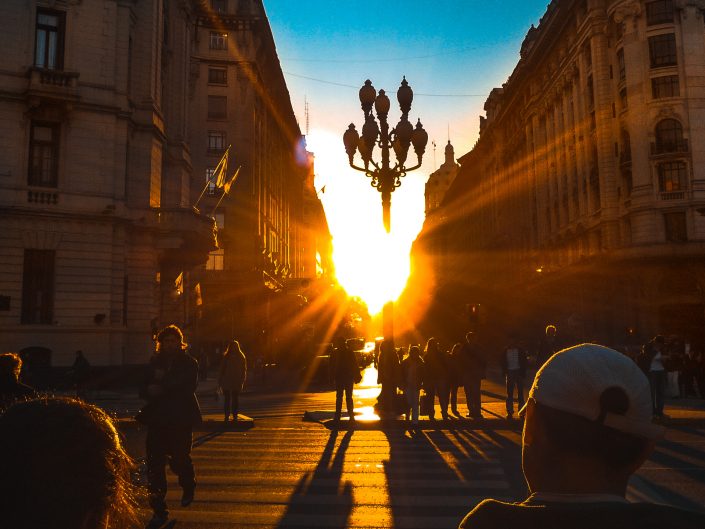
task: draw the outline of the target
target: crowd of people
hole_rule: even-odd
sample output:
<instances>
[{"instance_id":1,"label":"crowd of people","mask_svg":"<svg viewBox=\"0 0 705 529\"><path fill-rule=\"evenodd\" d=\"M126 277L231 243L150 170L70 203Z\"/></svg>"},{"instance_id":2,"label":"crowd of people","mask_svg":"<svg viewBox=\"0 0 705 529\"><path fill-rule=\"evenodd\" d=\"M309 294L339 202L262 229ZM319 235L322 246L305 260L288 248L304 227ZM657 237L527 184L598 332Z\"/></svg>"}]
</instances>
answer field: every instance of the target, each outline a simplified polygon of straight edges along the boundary
<instances>
[{"instance_id":1,"label":"crowd of people","mask_svg":"<svg viewBox=\"0 0 705 529\"><path fill-rule=\"evenodd\" d=\"M661 416L669 367L695 362L692 379L684 378L681 383L702 393L697 367L699 353L686 346L680 364L673 363L678 351L663 337L658 335L633 356L591 343L557 350L555 328L547 329L545 341L536 358L538 368L525 403L524 384L530 362L526 351L513 336L498 357L507 387L507 418L513 418L515 404L525 415L522 443L522 467L531 495L521 503L484 500L466 516L459 528L477 528L510 526L553 528L602 526L606 528L667 527L688 529L705 527L705 515L661 505L625 501L628 479L648 458L665 429L652 418ZM139 390L146 403L136 418L147 426L146 455L148 485L144 492L132 482L135 464L125 450L112 419L102 410L77 398L42 396L19 380L23 361L16 353L0 354L0 528L125 529L140 526L139 507L146 502L153 511L148 527L159 528L168 520L166 465L176 474L182 491L181 506L188 507L194 500L197 479L191 455L193 429L203 420L195 392L199 376L198 361L188 354L182 330L171 324L156 334L156 347ZM404 413L411 422L418 422L421 412L433 418L436 398L444 419L460 415L457 405L458 388L464 387L470 418L481 418L480 387L488 362L477 343L477 336L470 332L447 353L433 337L422 347L413 344L402 354L389 342L382 342L377 363L381 391L378 406L381 412ZM352 389L362 376L354 354L343 339L337 339L330 361L331 376L336 386L336 421L341 417L344 396L350 418L354 419ZM237 341L228 345L217 379L224 396L224 422L238 417L238 398L246 378L247 362Z\"/></svg>"}]
</instances>

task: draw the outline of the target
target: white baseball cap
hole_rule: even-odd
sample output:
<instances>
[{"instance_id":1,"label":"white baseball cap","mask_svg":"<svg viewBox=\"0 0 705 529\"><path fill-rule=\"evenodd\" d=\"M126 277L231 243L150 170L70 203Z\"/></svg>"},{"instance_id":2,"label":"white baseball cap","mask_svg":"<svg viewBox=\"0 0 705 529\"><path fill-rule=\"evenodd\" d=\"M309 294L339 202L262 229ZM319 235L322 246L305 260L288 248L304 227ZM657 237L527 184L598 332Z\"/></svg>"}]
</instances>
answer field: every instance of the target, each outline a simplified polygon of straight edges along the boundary
<instances>
[{"instance_id":1,"label":"white baseball cap","mask_svg":"<svg viewBox=\"0 0 705 529\"><path fill-rule=\"evenodd\" d=\"M599 422L610 428L644 438L657 440L663 436L664 428L652 423L652 405L650 388L648 380L636 363L626 356L612 349L594 344L586 343L562 350L553 355L537 373L528 396L538 403L551 408L580 416L595 422ZM623 413L610 412L603 409L601 402L611 388L621 388L617 392L627 397L626 408Z\"/></svg>"}]
</instances>

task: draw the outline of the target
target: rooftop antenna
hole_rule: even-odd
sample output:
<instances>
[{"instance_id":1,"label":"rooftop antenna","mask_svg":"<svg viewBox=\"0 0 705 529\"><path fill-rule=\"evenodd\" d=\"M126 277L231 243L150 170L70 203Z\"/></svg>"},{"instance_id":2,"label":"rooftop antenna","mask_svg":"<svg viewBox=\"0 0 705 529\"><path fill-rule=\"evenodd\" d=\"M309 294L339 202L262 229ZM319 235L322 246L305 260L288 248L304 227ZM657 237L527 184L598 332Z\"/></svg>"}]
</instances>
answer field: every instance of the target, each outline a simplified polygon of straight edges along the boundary
<instances>
[{"instance_id":1,"label":"rooftop antenna","mask_svg":"<svg viewBox=\"0 0 705 529\"><path fill-rule=\"evenodd\" d=\"M447 125L447 135L448 143L450 143L450 139L449 126L449 122Z\"/></svg>"}]
</instances>

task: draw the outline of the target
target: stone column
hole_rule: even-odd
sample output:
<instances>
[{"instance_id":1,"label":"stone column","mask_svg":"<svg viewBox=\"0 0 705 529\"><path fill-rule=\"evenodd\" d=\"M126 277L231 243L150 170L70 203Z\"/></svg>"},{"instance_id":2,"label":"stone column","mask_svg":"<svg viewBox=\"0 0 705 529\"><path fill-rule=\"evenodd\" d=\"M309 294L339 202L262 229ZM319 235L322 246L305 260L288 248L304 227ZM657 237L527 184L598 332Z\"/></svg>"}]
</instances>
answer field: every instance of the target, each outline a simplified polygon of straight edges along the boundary
<instances>
[{"instance_id":1,"label":"stone column","mask_svg":"<svg viewBox=\"0 0 705 529\"><path fill-rule=\"evenodd\" d=\"M596 141L600 190L600 224L602 231L602 248L607 249L617 247L619 243L619 234L617 220L618 213L616 195L616 160L614 154L614 123L612 115L612 105L613 101L610 74L610 55L611 51L608 46L607 29L607 21L600 11L600 16L594 15L591 31L591 39L592 67L595 99Z\"/></svg>"}]
</instances>

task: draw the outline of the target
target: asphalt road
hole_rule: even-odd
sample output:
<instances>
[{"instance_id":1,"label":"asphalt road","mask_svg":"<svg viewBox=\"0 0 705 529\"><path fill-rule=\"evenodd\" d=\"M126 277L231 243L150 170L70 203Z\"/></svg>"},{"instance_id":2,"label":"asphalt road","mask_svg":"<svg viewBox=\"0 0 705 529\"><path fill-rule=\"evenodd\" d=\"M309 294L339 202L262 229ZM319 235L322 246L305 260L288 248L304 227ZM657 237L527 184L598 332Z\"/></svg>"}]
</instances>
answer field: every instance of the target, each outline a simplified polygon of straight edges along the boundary
<instances>
[{"instance_id":1,"label":"asphalt road","mask_svg":"<svg viewBox=\"0 0 705 529\"><path fill-rule=\"evenodd\" d=\"M483 498L490 497L512 501L525 498L526 490L520 468L520 425L492 419L473 428L468 421L457 421L423 429L413 434L400 427L331 431L321 423L302 421L304 412L322 412L315 415L324 419L333 413L334 394L326 391L303 393L252 393L241 396L241 412L255 419L255 427L246 431L226 431L218 428L197 434L193 455L198 478L196 501L185 510L177 506L180 493L175 477L170 475L168 500L171 508L172 527L213 529L223 527L260 528L343 528L348 527L455 528L465 513ZM631 500L654 501L705 511L705 429L682 428L669 430L666 438L632 481L628 495ZM356 389L356 411L369 415L378 390L373 383L374 374L370 373ZM483 401L486 415L491 416L501 409L502 388L496 383L485 382ZM138 458L143 456L143 431L126 428L129 451ZM201 399L207 419L219 419L221 403L209 398ZM466 409L461 395L459 408Z\"/></svg>"}]
</instances>

